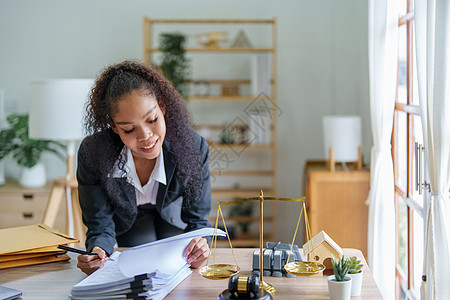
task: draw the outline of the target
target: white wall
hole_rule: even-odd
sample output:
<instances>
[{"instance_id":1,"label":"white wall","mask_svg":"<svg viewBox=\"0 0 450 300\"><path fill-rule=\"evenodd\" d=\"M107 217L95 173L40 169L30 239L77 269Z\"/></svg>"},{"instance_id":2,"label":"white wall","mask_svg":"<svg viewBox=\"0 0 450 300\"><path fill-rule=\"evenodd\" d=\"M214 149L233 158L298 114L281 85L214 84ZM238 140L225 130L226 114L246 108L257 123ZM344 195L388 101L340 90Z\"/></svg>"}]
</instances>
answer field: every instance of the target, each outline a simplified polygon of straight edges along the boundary
<instances>
[{"instance_id":1,"label":"white wall","mask_svg":"<svg viewBox=\"0 0 450 300\"><path fill-rule=\"evenodd\" d=\"M278 136L278 196L297 197L304 193L301 187L303 166L306 159L323 159L322 116L330 114L356 114L361 116L363 121L363 149L364 161L368 163L372 141L369 118L367 48L367 0L303 0L275 1L265 0L229 1L137 0L84 0L72 1L50 0L0 0L0 86L6 89L6 99L15 104L15 111L26 112L31 94L30 81L43 78L94 77L107 65L126 59L142 59L142 20L144 16L155 18L217 18L221 19L258 18L278 18L278 102L283 114L279 117ZM279 206L278 240L288 241L298 213L285 206ZM64 163L46 159L50 179L64 174ZM10 170L9 175L16 176L15 170Z\"/></svg>"}]
</instances>

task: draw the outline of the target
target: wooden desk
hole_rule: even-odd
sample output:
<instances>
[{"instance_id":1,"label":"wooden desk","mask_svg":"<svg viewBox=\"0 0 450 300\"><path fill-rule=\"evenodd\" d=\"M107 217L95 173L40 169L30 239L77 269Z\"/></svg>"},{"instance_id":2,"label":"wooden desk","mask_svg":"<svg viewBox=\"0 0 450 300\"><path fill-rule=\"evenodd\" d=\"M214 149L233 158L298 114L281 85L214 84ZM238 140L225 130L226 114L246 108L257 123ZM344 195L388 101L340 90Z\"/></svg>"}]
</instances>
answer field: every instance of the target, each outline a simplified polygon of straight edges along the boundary
<instances>
[{"instance_id":1,"label":"wooden desk","mask_svg":"<svg viewBox=\"0 0 450 300\"><path fill-rule=\"evenodd\" d=\"M84 274L76 268L76 254L69 253L72 258L69 262L61 262L0 270L0 284L9 287L23 291L23 300L31 299L36 300L67 299L73 285L85 278ZM280 278L264 277L266 282L272 283L279 291L274 295L274 299L329 299L326 276L316 277ZM215 299L221 292L227 288L228 280L209 280L201 277L195 269L192 274L173 290L165 299ZM352 249L344 249L344 254L357 256L364 263L364 269L362 292L361 297L352 297L352 300L359 299L382 299L381 294L363 257L361 251ZM240 276L248 276L251 272L251 257L254 250L246 248L234 249L241 271ZM216 254L216 263L233 262L232 254L230 249L218 248Z\"/></svg>"}]
</instances>

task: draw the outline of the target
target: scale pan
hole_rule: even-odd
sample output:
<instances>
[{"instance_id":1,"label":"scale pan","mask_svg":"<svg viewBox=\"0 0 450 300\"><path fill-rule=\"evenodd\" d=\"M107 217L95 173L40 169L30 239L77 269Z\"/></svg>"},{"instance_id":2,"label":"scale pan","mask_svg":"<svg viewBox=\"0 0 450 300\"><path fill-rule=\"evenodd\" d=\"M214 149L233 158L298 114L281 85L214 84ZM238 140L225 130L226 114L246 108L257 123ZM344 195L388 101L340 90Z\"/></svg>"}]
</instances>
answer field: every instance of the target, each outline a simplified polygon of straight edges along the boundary
<instances>
[{"instance_id":1,"label":"scale pan","mask_svg":"<svg viewBox=\"0 0 450 300\"><path fill-rule=\"evenodd\" d=\"M287 272L294 275L303 276L310 276L318 273L321 271L325 270L325 266L322 264L315 262L294 261L296 262L292 262L285 265L284 268Z\"/></svg>"},{"instance_id":2,"label":"scale pan","mask_svg":"<svg viewBox=\"0 0 450 300\"><path fill-rule=\"evenodd\" d=\"M234 265L224 264L214 264L210 265L204 266L203 267L199 269L199 274L204 277L208 279L217 280L226 279L232 277L232 276L237 274L240 270L238 266Z\"/></svg>"}]
</instances>

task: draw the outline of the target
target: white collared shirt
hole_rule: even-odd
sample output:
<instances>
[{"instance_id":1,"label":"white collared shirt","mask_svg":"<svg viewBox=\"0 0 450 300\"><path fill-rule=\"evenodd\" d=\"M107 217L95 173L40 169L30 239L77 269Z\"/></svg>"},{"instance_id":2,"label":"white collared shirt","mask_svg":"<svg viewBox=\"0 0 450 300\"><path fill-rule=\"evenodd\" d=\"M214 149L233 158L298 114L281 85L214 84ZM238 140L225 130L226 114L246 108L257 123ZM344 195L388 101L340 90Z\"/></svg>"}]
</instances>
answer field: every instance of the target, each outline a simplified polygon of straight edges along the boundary
<instances>
[{"instance_id":1,"label":"white collared shirt","mask_svg":"<svg viewBox=\"0 0 450 300\"><path fill-rule=\"evenodd\" d=\"M163 153L162 149L156 159L156 163L148 181L144 186L142 186L136 171L134 160L130 149L125 146L124 150L121 155L126 155L127 157L125 168L126 173L130 183L134 186L136 194L136 201L138 206L149 203L155 205L157 196L159 183L166 185L166 178ZM117 161L112 177L121 177L121 172L118 168Z\"/></svg>"}]
</instances>

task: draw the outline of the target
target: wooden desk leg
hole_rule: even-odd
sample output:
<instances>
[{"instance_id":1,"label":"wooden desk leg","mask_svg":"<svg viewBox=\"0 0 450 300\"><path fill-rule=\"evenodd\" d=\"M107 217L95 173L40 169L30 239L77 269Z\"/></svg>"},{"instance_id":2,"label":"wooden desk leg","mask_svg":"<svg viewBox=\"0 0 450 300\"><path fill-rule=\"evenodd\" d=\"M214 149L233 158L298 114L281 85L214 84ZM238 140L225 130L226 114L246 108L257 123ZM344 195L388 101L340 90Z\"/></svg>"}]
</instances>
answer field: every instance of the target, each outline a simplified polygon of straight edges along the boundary
<instances>
[{"instance_id":1,"label":"wooden desk leg","mask_svg":"<svg viewBox=\"0 0 450 300\"><path fill-rule=\"evenodd\" d=\"M65 190L65 186L57 182L56 181L53 185L49 200L45 211L42 223L48 226L53 227L54 227L57 215L61 202L64 197Z\"/></svg>"}]
</instances>

